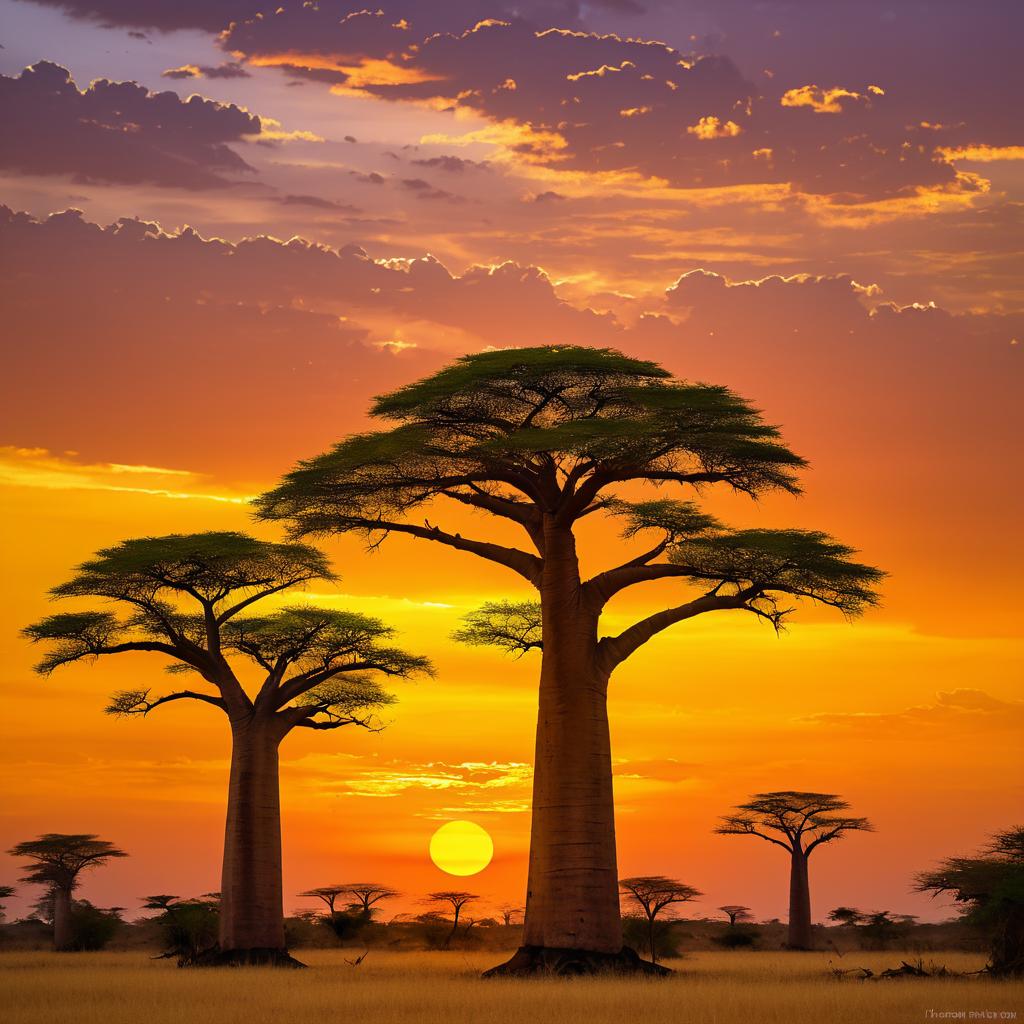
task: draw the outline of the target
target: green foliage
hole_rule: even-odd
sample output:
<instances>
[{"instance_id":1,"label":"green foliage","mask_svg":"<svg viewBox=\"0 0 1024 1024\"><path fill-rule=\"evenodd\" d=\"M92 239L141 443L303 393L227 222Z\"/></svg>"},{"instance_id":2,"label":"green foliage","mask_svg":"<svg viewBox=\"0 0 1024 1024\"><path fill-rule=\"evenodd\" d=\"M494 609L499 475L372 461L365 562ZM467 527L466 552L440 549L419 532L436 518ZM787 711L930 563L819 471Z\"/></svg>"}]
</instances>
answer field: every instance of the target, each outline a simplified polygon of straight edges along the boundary
<instances>
[{"instance_id":1,"label":"green foliage","mask_svg":"<svg viewBox=\"0 0 1024 1024\"><path fill-rule=\"evenodd\" d=\"M937 869L919 874L916 879L916 892L948 893L962 906L964 917L972 923L987 926L1000 923L1015 909L1024 907L1024 825L994 835L978 857L970 858L955 857L945 860Z\"/></svg>"},{"instance_id":2,"label":"green foliage","mask_svg":"<svg viewBox=\"0 0 1024 1024\"><path fill-rule=\"evenodd\" d=\"M466 356L433 376L378 399L372 414L400 421L394 430L354 436L320 457L301 463L278 488L258 499L257 508L263 519L291 519L298 534L319 534L339 530L387 531L386 524L444 492L472 496L474 485L497 490L505 497L553 506L580 503L573 516L583 511L606 482L642 479L661 482L694 474L754 493L777 488L796 491L794 473L804 462L778 441L778 430L761 422L759 412L725 388L674 381L662 368L607 350L568 346L506 350ZM561 479L557 495L549 485L556 477ZM594 495L578 497L589 485Z\"/></svg>"},{"instance_id":3,"label":"green foliage","mask_svg":"<svg viewBox=\"0 0 1024 1024\"><path fill-rule=\"evenodd\" d=\"M855 616L878 603L877 584L886 576L881 570L851 560L856 551L819 532L796 530L759 530L732 531L690 539L670 547L668 561L683 569L690 579L730 584L739 591L749 588L807 598L836 608L849 616ZM778 626L792 610L780 608L776 598L765 594L758 609Z\"/></svg>"},{"instance_id":4,"label":"green foliage","mask_svg":"<svg viewBox=\"0 0 1024 1024\"><path fill-rule=\"evenodd\" d=\"M56 597L104 597L113 599L138 598L148 601L160 593L184 594L215 603L235 592L256 589L291 581L297 583L313 579L333 579L328 562L321 552L306 545L265 542L239 532L220 531L186 535L173 535L130 539L98 552L97 557L82 564L72 579L54 588L52 594Z\"/></svg>"},{"instance_id":5,"label":"green foliage","mask_svg":"<svg viewBox=\"0 0 1024 1024\"><path fill-rule=\"evenodd\" d=\"M624 539L631 539L643 531L654 530L661 532L668 543L675 543L723 528L721 523L714 517L702 511L695 503L666 499L657 499L641 502L630 502L615 500L607 504L608 512L625 520L622 535Z\"/></svg>"},{"instance_id":6,"label":"green foliage","mask_svg":"<svg viewBox=\"0 0 1024 1024\"><path fill-rule=\"evenodd\" d=\"M533 601L497 601L487 603L463 617L463 626L451 634L452 640L474 646L495 646L507 652L521 656L530 650L542 648L541 603Z\"/></svg>"}]
</instances>

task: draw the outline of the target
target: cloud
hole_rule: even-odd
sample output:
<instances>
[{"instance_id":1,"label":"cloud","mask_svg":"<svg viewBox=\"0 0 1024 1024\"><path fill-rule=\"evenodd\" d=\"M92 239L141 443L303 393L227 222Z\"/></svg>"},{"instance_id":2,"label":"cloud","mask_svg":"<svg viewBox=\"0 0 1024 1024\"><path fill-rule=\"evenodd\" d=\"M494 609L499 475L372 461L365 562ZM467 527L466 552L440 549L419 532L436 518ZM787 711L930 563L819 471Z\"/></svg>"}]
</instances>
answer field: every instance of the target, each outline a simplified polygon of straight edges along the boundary
<instances>
[{"instance_id":1,"label":"cloud","mask_svg":"<svg viewBox=\"0 0 1024 1024\"><path fill-rule=\"evenodd\" d=\"M240 63L236 61L229 61L213 66L187 64L168 69L162 72L162 77L173 79L182 79L206 77L212 79L234 79L251 77L251 73Z\"/></svg>"},{"instance_id":2,"label":"cloud","mask_svg":"<svg viewBox=\"0 0 1024 1024\"><path fill-rule=\"evenodd\" d=\"M132 82L113 82L100 78L80 92L67 69L44 60L24 70L18 77L0 76L0 134L6 143L0 156L0 167L27 175L68 175L78 182L143 183L194 190L224 187L252 168L230 146L260 133L261 119L233 105L216 102L194 95L183 101L173 92L153 93Z\"/></svg>"},{"instance_id":3,"label":"cloud","mask_svg":"<svg viewBox=\"0 0 1024 1024\"><path fill-rule=\"evenodd\" d=\"M491 120L496 130L491 139L522 165L593 174L630 172L680 189L784 183L803 193L832 196L847 204L935 189L969 193L980 188L977 179L958 173L942 152L959 137L957 128L923 131L918 126L926 113L889 101L885 87L873 83L854 88L754 83L727 54L684 52L658 40L583 31L560 25L550 17L490 17L460 31L423 31L424 19L393 21L393 8L358 12L339 21L335 11L312 5L290 7L234 25L224 34L223 46L257 64L327 79L336 91L474 112ZM843 112L843 117L806 116Z\"/></svg>"},{"instance_id":4,"label":"cloud","mask_svg":"<svg viewBox=\"0 0 1024 1024\"><path fill-rule=\"evenodd\" d=\"M1024 724L1024 700L1001 700L977 688L960 688L950 691L939 691L933 703L915 706L894 712L820 713L808 716L803 721L820 725L875 731L882 729L935 728L948 725L958 730L1005 728L1018 728Z\"/></svg>"},{"instance_id":5,"label":"cloud","mask_svg":"<svg viewBox=\"0 0 1024 1024\"><path fill-rule=\"evenodd\" d=\"M872 96L884 96L884 90L874 85L869 85L863 94L840 87L822 89L815 85L806 85L801 87L789 89L779 98L782 107L808 107L816 113L840 114L853 102L863 103L870 106Z\"/></svg>"},{"instance_id":6,"label":"cloud","mask_svg":"<svg viewBox=\"0 0 1024 1024\"><path fill-rule=\"evenodd\" d=\"M22 448L0 445L0 486L39 488L50 490L84 490L146 495L176 500L196 500L222 502L232 504L247 504L252 497L200 489L201 479L199 475L186 470L169 469L144 465L130 465L111 463L84 463L70 454L59 455L42 448Z\"/></svg>"}]
</instances>

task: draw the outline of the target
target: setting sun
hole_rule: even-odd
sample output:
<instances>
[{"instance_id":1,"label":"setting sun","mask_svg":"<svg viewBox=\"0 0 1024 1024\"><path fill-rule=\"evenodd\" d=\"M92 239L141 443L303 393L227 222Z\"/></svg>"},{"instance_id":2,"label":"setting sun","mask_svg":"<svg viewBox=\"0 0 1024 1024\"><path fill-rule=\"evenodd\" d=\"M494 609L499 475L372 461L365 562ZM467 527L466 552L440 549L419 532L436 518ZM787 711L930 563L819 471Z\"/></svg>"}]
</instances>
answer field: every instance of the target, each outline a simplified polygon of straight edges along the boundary
<instances>
[{"instance_id":1,"label":"setting sun","mask_svg":"<svg viewBox=\"0 0 1024 1024\"><path fill-rule=\"evenodd\" d=\"M487 831L477 824L467 821L452 821L441 826L431 837L429 851L431 859L438 868L451 875L466 876L477 874L489 865L493 855L493 841Z\"/></svg>"}]
</instances>

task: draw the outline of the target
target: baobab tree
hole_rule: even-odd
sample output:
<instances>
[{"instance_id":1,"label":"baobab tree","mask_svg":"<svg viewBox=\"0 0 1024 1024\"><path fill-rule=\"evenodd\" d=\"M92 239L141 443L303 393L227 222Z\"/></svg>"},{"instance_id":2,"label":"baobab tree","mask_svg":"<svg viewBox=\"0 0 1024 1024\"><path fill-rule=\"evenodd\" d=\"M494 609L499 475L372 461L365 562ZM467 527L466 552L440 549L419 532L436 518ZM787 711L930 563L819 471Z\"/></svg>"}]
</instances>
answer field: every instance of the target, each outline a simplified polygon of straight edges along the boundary
<instances>
[{"instance_id":1,"label":"baobab tree","mask_svg":"<svg viewBox=\"0 0 1024 1024\"><path fill-rule=\"evenodd\" d=\"M747 922L754 919L749 907L741 905L725 905L716 908L728 917L730 927L734 927L740 922Z\"/></svg>"},{"instance_id":2,"label":"baobab tree","mask_svg":"<svg viewBox=\"0 0 1024 1024\"><path fill-rule=\"evenodd\" d=\"M126 852L93 834L69 834L49 833L34 839L17 844L8 851L11 856L28 859L29 863L20 881L46 886L46 899L52 900L53 938L55 951L66 951L72 948L74 940L72 924L73 894L80 882L80 875L85 870L105 865L111 860L128 856Z\"/></svg>"},{"instance_id":3,"label":"baobab tree","mask_svg":"<svg viewBox=\"0 0 1024 1024\"><path fill-rule=\"evenodd\" d=\"M524 908L505 903L500 908L499 912L501 916L502 922L505 927L511 927L514 923L514 918L523 914Z\"/></svg>"},{"instance_id":4,"label":"baobab tree","mask_svg":"<svg viewBox=\"0 0 1024 1024\"><path fill-rule=\"evenodd\" d=\"M446 904L452 908L453 914L452 927L443 944L443 948L448 949L452 940L456 935L461 915L464 908L480 899L479 895L466 891L445 890L430 893L426 898L426 902L437 905Z\"/></svg>"},{"instance_id":5,"label":"baobab tree","mask_svg":"<svg viewBox=\"0 0 1024 1024\"><path fill-rule=\"evenodd\" d=\"M791 864L788 945L789 949L810 950L812 943L811 916L808 868L808 857L820 846L843 838L848 832L874 830L867 818L850 816L840 813L849 809L849 803L833 794L784 791L756 794L748 802L738 806L735 813L722 817L722 824L713 831L722 835L752 835L782 848L789 854Z\"/></svg>"},{"instance_id":6,"label":"baobab tree","mask_svg":"<svg viewBox=\"0 0 1024 1024\"><path fill-rule=\"evenodd\" d=\"M334 579L324 555L308 545L270 543L239 533L222 532L133 539L103 550L51 593L57 598L101 598L123 612L88 610L51 616L25 630L31 640L51 644L51 651L36 668L42 675L74 662L133 652L157 653L170 660L170 671L191 673L206 689L183 689L154 696L149 688L115 693L106 711L112 715L142 717L171 702L190 701L212 706L227 716L231 733L231 758L222 878L218 952L208 962L296 964L286 953L282 900L279 745L292 729L331 730L351 725L372 729L380 727L374 714L395 701L368 674L398 677L429 671L429 662L386 644L394 631L370 616L309 605L293 605L252 615L256 603L314 581ZM255 672L259 680L251 695L241 681Z\"/></svg>"},{"instance_id":7,"label":"baobab tree","mask_svg":"<svg viewBox=\"0 0 1024 1024\"><path fill-rule=\"evenodd\" d=\"M987 970L995 977L1024 977L1024 825L993 835L979 854L973 857L953 857L942 862L938 867L916 876L916 892L929 892L934 896L950 894L961 907L965 920L989 933L991 941L990 959Z\"/></svg>"},{"instance_id":8,"label":"baobab tree","mask_svg":"<svg viewBox=\"0 0 1024 1024\"><path fill-rule=\"evenodd\" d=\"M703 894L693 887L674 879L663 876L636 876L621 880L619 884L622 893L641 907L648 921L649 943L651 962L657 964L655 925L657 916L670 905L693 901Z\"/></svg>"},{"instance_id":9,"label":"baobab tree","mask_svg":"<svg viewBox=\"0 0 1024 1024\"><path fill-rule=\"evenodd\" d=\"M611 673L647 641L674 624L714 611L741 610L780 627L792 598L819 601L853 617L875 601L879 571L851 560L852 550L820 533L797 530L729 530L690 502L665 499L630 502L616 492L642 484L699 488L719 483L752 496L776 490L797 493L796 472L804 465L752 406L725 388L677 381L660 367L606 349L554 346L487 352L461 358L435 375L377 399L371 415L392 421L392 428L350 437L325 454L302 463L256 503L262 519L289 522L295 537L355 532L373 548L394 534L421 539L478 556L510 570L539 591L541 637L507 628L511 602L500 608L506 650L542 647L531 844L523 949L501 970L508 973L551 969L570 956L574 971L585 961L593 968L643 969L635 956L623 951L618 892L607 694ZM650 535L651 546L585 581L581 576L574 531L581 520L600 512L618 518L627 540ZM673 579L698 589L614 636L599 636L601 612L613 597L636 584ZM443 504L490 515L526 534L522 549L443 527L427 517Z\"/></svg>"}]
</instances>

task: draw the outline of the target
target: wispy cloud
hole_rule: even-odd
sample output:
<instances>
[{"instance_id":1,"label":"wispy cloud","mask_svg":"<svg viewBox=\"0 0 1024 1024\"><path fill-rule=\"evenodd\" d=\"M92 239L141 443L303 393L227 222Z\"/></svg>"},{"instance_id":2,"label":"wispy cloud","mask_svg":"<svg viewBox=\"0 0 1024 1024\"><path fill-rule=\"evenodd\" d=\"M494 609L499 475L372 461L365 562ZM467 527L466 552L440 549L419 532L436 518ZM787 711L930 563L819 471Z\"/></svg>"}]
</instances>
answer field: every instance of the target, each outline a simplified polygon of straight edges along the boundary
<instances>
[{"instance_id":1,"label":"wispy cloud","mask_svg":"<svg viewBox=\"0 0 1024 1024\"><path fill-rule=\"evenodd\" d=\"M55 454L44 448L29 448L0 445L0 486L39 488L51 490L83 490L131 493L177 500L199 500L242 505L251 501L253 497L202 489L203 477L187 470L115 463L85 463L77 460L76 453Z\"/></svg>"}]
</instances>

